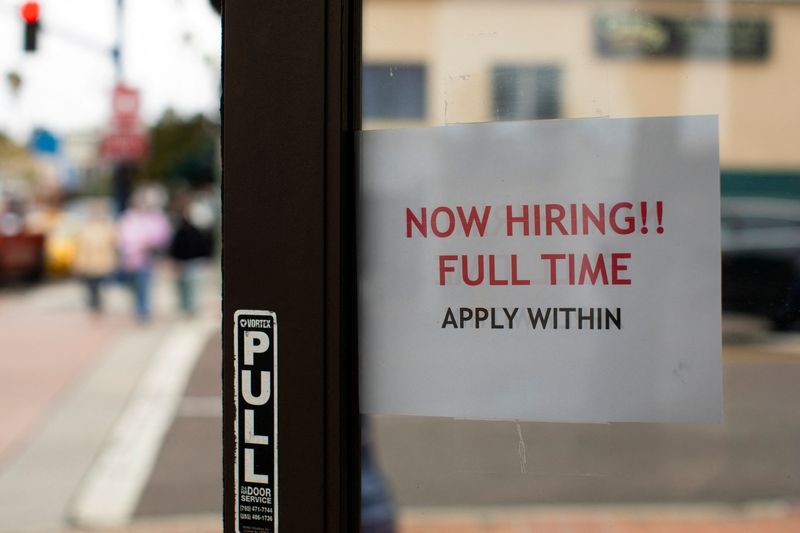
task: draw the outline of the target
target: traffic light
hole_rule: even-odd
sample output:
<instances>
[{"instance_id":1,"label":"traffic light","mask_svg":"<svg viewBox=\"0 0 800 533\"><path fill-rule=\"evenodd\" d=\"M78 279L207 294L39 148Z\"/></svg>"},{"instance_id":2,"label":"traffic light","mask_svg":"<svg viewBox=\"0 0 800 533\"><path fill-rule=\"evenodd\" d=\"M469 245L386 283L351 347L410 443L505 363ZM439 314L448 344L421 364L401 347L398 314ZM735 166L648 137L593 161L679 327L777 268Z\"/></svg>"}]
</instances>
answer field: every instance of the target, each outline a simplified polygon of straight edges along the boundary
<instances>
[{"instance_id":1,"label":"traffic light","mask_svg":"<svg viewBox=\"0 0 800 533\"><path fill-rule=\"evenodd\" d=\"M32 1L24 3L20 9L20 13L25 24L24 33L24 50L27 52L34 52L37 48L37 38L39 29L40 7L38 2Z\"/></svg>"}]
</instances>

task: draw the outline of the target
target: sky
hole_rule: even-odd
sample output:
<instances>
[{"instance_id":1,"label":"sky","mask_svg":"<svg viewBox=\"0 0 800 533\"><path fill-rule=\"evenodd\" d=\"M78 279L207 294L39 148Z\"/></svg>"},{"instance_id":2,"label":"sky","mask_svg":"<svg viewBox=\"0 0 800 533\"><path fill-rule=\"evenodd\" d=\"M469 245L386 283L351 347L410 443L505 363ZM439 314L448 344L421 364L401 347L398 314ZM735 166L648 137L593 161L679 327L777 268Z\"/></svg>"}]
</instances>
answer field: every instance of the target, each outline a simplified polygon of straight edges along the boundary
<instances>
[{"instance_id":1,"label":"sky","mask_svg":"<svg viewBox=\"0 0 800 533\"><path fill-rule=\"evenodd\" d=\"M23 52L23 22L18 12L23 0L0 0L0 131L24 142L34 127L44 127L61 136L105 127L110 119L112 90L116 82L111 52L117 31L116 12L117 0L41 0L41 29L36 53ZM184 116L202 113L212 117L218 117L219 98L221 30L220 19L207 0L124 0L123 78L125 83L141 90L141 117L145 123L153 123L169 108ZM18 73L23 81L16 95L8 81L8 73Z\"/></svg>"}]
</instances>

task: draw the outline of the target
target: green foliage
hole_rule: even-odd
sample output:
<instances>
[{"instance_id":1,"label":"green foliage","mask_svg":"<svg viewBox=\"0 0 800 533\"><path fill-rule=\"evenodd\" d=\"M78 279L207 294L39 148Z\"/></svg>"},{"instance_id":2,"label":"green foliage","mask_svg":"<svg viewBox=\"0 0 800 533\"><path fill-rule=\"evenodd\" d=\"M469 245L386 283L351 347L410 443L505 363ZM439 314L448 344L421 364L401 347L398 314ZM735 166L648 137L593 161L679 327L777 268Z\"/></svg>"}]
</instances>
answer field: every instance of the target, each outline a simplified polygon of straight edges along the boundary
<instances>
[{"instance_id":1,"label":"green foliage","mask_svg":"<svg viewBox=\"0 0 800 533\"><path fill-rule=\"evenodd\" d=\"M15 156L23 154L25 152L24 148L18 145L9 137L3 132L0 132L0 155L5 156L13 155Z\"/></svg>"},{"instance_id":2,"label":"green foliage","mask_svg":"<svg viewBox=\"0 0 800 533\"><path fill-rule=\"evenodd\" d=\"M217 156L219 127L201 114L187 119L179 117L169 110L150 130L150 155L140 168L137 177L139 181L157 181L171 187L186 183L191 186L201 186L214 182L219 174L219 161Z\"/></svg>"},{"instance_id":3,"label":"green foliage","mask_svg":"<svg viewBox=\"0 0 800 533\"><path fill-rule=\"evenodd\" d=\"M35 180L37 173L37 168L33 159L24 147L16 143L9 137L4 132L0 132L0 181L8 181L9 179L26 181L31 183Z\"/></svg>"}]
</instances>

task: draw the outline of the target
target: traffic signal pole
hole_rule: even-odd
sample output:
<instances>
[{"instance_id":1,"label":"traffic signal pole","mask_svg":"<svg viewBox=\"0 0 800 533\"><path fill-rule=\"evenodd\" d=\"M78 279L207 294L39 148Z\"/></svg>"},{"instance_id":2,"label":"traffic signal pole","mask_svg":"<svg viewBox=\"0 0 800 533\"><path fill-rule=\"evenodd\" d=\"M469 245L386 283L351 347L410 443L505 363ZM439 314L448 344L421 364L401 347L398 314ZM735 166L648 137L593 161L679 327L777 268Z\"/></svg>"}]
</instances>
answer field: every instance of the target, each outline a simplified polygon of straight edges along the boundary
<instances>
[{"instance_id":1,"label":"traffic signal pole","mask_svg":"<svg viewBox=\"0 0 800 533\"><path fill-rule=\"evenodd\" d=\"M115 68L115 76L117 85L123 83L124 77L122 58L122 53L124 34L124 0L117 0L116 5L116 40L114 48L112 52Z\"/></svg>"},{"instance_id":2,"label":"traffic signal pole","mask_svg":"<svg viewBox=\"0 0 800 533\"><path fill-rule=\"evenodd\" d=\"M118 161L113 164L112 173L112 193L115 215L119 216L126 208L131 194L132 181L137 169L135 164L123 161ZM124 0L116 0L116 41L112 53L115 71L115 86L121 86L124 81L124 74L122 56L124 33Z\"/></svg>"},{"instance_id":3,"label":"traffic signal pole","mask_svg":"<svg viewBox=\"0 0 800 533\"><path fill-rule=\"evenodd\" d=\"M301 532L308 533L350 533L359 529L360 488L355 295L355 164L353 135L358 126L359 78L359 4L348 0L297 0L290 2L243 0L223 4L223 180L223 399L224 532L250 533Z\"/></svg>"}]
</instances>

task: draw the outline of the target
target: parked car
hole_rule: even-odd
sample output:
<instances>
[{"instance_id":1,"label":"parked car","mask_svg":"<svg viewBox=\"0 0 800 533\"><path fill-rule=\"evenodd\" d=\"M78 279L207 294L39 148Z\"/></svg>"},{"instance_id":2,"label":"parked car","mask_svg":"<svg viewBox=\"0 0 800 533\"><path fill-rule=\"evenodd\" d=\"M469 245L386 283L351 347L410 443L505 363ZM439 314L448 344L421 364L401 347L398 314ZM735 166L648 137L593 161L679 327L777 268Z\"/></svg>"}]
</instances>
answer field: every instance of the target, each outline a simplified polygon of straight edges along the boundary
<instances>
[{"instance_id":1,"label":"parked car","mask_svg":"<svg viewBox=\"0 0 800 533\"><path fill-rule=\"evenodd\" d=\"M785 330L800 327L800 201L764 198L723 198L721 211L722 217L722 298L723 310L754 314L768 318L776 330Z\"/></svg>"},{"instance_id":2,"label":"parked car","mask_svg":"<svg viewBox=\"0 0 800 533\"><path fill-rule=\"evenodd\" d=\"M71 274L76 257L77 247L76 237L81 223L69 214L62 214L49 230L46 235L45 246L46 268L49 275L60 276Z\"/></svg>"},{"instance_id":3,"label":"parked car","mask_svg":"<svg viewBox=\"0 0 800 533\"><path fill-rule=\"evenodd\" d=\"M28 231L23 217L18 213L11 211L0 212L0 281L18 280L31 281L37 281L43 276L45 268L44 249L44 234Z\"/></svg>"},{"instance_id":4,"label":"parked car","mask_svg":"<svg viewBox=\"0 0 800 533\"><path fill-rule=\"evenodd\" d=\"M77 236L88 217L90 200L84 198L71 201L59 209L40 210L33 213L29 218L32 222L32 226L45 235L45 264L46 272L52 276L67 276L72 274L77 252ZM111 204L110 200L106 200L110 214Z\"/></svg>"}]
</instances>

